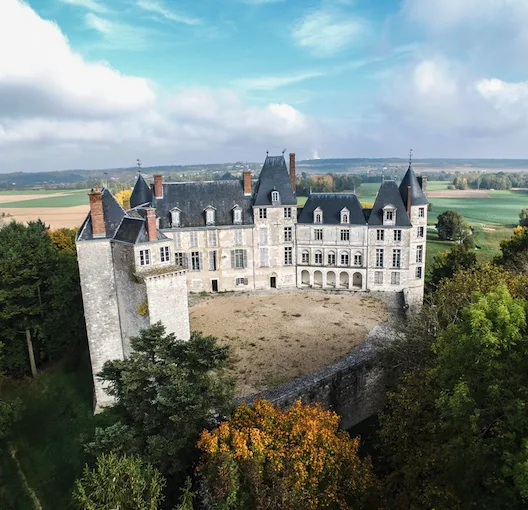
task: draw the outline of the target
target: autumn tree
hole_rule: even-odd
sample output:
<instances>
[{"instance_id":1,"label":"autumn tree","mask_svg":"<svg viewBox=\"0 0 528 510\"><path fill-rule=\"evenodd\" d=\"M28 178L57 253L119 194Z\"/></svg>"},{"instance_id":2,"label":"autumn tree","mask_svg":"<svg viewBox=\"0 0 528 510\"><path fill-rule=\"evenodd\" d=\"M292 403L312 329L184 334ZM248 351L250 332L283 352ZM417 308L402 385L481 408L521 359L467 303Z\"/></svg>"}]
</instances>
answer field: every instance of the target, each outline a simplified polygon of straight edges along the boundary
<instances>
[{"instance_id":1,"label":"autumn tree","mask_svg":"<svg viewBox=\"0 0 528 510\"><path fill-rule=\"evenodd\" d=\"M198 444L202 454L199 471L205 478L207 487L215 507L229 509L268 509L363 508L368 492L374 485L370 461L361 459L358 454L359 439L351 439L346 432L339 430L339 418L334 412L324 411L320 405L302 405L299 400L287 410L280 410L267 401L259 400L251 407L245 404L240 405L229 421L224 422L212 432L204 431Z\"/></svg>"},{"instance_id":2,"label":"autumn tree","mask_svg":"<svg viewBox=\"0 0 528 510\"><path fill-rule=\"evenodd\" d=\"M177 340L174 334L166 334L164 326L158 322L130 340L133 351L127 359L106 362L99 376L108 386L108 393L116 398L116 405L109 411L115 422L106 428L98 430L94 440L87 447L89 451L96 454L111 451L120 453L131 452L152 463L166 475L179 477L178 484L183 483L183 477L198 459L197 441L202 429L215 427L218 419L227 415L231 410L233 394L233 382L225 372L228 359L228 348L218 346L215 339L194 332L189 341Z\"/></svg>"},{"instance_id":3,"label":"autumn tree","mask_svg":"<svg viewBox=\"0 0 528 510\"><path fill-rule=\"evenodd\" d=\"M523 208L525 209L522 209L519 215L519 226L526 227L528 227L528 208Z\"/></svg>"},{"instance_id":4,"label":"autumn tree","mask_svg":"<svg viewBox=\"0 0 528 510\"><path fill-rule=\"evenodd\" d=\"M97 458L96 464L93 470L86 465L82 478L76 481L73 496L74 503L79 510L158 510L163 500L163 492L166 482L161 473L150 464L144 462L138 458L130 456L121 456L111 453L107 455L103 454Z\"/></svg>"},{"instance_id":5,"label":"autumn tree","mask_svg":"<svg viewBox=\"0 0 528 510\"><path fill-rule=\"evenodd\" d=\"M130 208L130 200L132 192L131 188L126 190L123 190L116 193L115 196L116 200L120 203L121 206L127 210Z\"/></svg>"},{"instance_id":6,"label":"autumn tree","mask_svg":"<svg viewBox=\"0 0 528 510\"><path fill-rule=\"evenodd\" d=\"M501 255L497 256L494 261L495 263L503 266L512 271L519 273L528 273L528 227L520 226L514 229L512 237L509 239L504 240L500 242Z\"/></svg>"},{"instance_id":7,"label":"autumn tree","mask_svg":"<svg viewBox=\"0 0 528 510\"><path fill-rule=\"evenodd\" d=\"M432 290L436 289L441 281L454 275L457 271L471 268L477 265L477 259L475 253L469 248L463 244L452 246L451 250L439 254L435 256L431 265L428 281L428 286Z\"/></svg>"}]
</instances>

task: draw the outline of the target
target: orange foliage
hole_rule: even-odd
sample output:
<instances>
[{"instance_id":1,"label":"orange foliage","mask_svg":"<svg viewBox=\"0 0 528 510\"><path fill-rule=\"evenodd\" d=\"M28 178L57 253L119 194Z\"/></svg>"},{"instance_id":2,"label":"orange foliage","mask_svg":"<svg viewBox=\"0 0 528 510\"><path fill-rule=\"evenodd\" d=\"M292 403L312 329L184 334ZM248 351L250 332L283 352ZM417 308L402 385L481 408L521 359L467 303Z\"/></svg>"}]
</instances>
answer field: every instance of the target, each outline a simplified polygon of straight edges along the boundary
<instances>
[{"instance_id":1,"label":"orange foliage","mask_svg":"<svg viewBox=\"0 0 528 510\"><path fill-rule=\"evenodd\" d=\"M75 243L76 229L65 228L61 228L56 230L49 230L48 234L53 244L58 251L65 251L74 254L76 253L76 247Z\"/></svg>"},{"instance_id":2,"label":"orange foliage","mask_svg":"<svg viewBox=\"0 0 528 510\"><path fill-rule=\"evenodd\" d=\"M319 508L360 508L367 492L374 484L370 461L360 459L358 455L359 439L351 439L347 432L338 430L340 417L332 411L326 411L319 405L304 405L299 401L285 411L274 407L269 401L257 400L252 408L242 403L229 421L224 422L211 432L203 431L198 445L202 452L202 460L198 469L204 474L216 503L225 508L242 506L256 508L314 509Z\"/></svg>"},{"instance_id":3,"label":"orange foliage","mask_svg":"<svg viewBox=\"0 0 528 510\"><path fill-rule=\"evenodd\" d=\"M130 209L130 199L132 192L131 188L128 190L122 190L115 194L115 198L120 204L122 206L126 209Z\"/></svg>"}]
</instances>

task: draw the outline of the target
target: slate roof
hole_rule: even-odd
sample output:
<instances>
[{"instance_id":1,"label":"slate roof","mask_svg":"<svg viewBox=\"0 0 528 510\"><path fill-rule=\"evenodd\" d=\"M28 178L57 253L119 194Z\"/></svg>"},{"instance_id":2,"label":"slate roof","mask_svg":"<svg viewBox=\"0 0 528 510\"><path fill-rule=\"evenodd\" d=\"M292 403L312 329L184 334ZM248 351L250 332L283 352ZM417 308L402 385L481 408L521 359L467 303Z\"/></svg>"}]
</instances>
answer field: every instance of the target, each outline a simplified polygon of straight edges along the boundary
<instances>
[{"instance_id":1,"label":"slate roof","mask_svg":"<svg viewBox=\"0 0 528 510\"><path fill-rule=\"evenodd\" d=\"M407 206L408 190L408 186L411 186L411 199L412 205L427 205L428 201L425 195L422 190L414 171L410 165L401 183L399 188L402 199L405 206Z\"/></svg>"},{"instance_id":2,"label":"slate roof","mask_svg":"<svg viewBox=\"0 0 528 510\"><path fill-rule=\"evenodd\" d=\"M315 193L310 195L301 211L298 219L298 223L313 223L313 212L319 207L323 213L323 224L341 224L341 210L346 207L350 212L350 224L355 225L366 225L366 220L360 202L355 194L325 193Z\"/></svg>"},{"instance_id":3,"label":"slate roof","mask_svg":"<svg viewBox=\"0 0 528 510\"><path fill-rule=\"evenodd\" d=\"M289 205L293 206L297 205L296 198L291 183L288 169L283 155L279 156L267 156L259 176L259 183L254 204L256 206L272 205L271 200L271 193L274 189L280 193L280 205Z\"/></svg>"},{"instance_id":4,"label":"slate roof","mask_svg":"<svg viewBox=\"0 0 528 510\"><path fill-rule=\"evenodd\" d=\"M146 225L146 220L128 216L124 217L114 237L114 240L134 244L148 242L148 235ZM157 239L159 240L168 239L165 235L158 230L157 235Z\"/></svg>"},{"instance_id":5,"label":"slate roof","mask_svg":"<svg viewBox=\"0 0 528 510\"><path fill-rule=\"evenodd\" d=\"M134 208L151 202L153 198L153 193L151 189L141 174L139 175L133 189L130 200L130 207Z\"/></svg>"},{"instance_id":6,"label":"slate roof","mask_svg":"<svg viewBox=\"0 0 528 510\"><path fill-rule=\"evenodd\" d=\"M171 209L176 208L181 209L181 227L205 227L205 209L209 206L215 207L215 224L220 226L233 225L233 209L237 204L242 210L242 225L253 225L252 196L244 196L243 184L242 180L226 180L226 181L163 183L163 198L153 199L153 205L156 209L156 214L160 221L160 228L171 228ZM257 183L252 182L253 189Z\"/></svg>"},{"instance_id":7,"label":"slate roof","mask_svg":"<svg viewBox=\"0 0 528 510\"><path fill-rule=\"evenodd\" d=\"M411 226L409 218L398 187L395 181L391 180L387 180L382 182L377 196L369 217L368 222L368 226L379 226L383 225L383 208L388 205L393 205L396 209L396 226L405 227Z\"/></svg>"},{"instance_id":8,"label":"slate roof","mask_svg":"<svg viewBox=\"0 0 528 510\"><path fill-rule=\"evenodd\" d=\"M106 238L112 238L126 213L125 211L117 201L110 191L103 187L102 192L102 201L105 225L106 233ZM89 212L78 234L78 240L89 240L93 238L91 219L91 215Z\"/></svg>"}]
</instances>

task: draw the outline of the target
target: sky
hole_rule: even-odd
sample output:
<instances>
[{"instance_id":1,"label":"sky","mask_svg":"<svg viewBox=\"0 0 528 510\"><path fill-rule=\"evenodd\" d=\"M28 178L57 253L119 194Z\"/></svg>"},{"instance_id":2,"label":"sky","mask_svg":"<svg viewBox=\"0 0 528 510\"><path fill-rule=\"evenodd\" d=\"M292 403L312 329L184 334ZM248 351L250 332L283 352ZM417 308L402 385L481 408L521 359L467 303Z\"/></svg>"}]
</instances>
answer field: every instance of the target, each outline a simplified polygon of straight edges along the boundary
<instances>
[{"instance_id":1,"label":"sky","mask_svg":"<svg viewBox=\"0 0 528 510\"><path fill-rule=\"evenodd\" d=\"M302 158L406 157L412 147L417 158L438 157L528 158L528 2L524 0L31 0L0 0L0 172L129 167L140 157L144 166L264 160L266 151L278 155L284 148Z\"/></svg>"}]
</instances>

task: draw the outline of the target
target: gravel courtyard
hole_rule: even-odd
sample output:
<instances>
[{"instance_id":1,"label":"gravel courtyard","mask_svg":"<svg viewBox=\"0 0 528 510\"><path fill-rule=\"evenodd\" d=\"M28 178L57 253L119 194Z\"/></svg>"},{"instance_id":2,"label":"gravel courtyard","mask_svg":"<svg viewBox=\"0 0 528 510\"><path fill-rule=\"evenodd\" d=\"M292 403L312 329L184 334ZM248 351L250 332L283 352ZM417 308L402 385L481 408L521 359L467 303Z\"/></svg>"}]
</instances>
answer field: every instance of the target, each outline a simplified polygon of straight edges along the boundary
<instances>
[{"instance_id":1,"label":"gravel courtyard","mask_svg":"<svg viewBox=\"0 0 528 510\"><path fill-rule=\"evenodd\" d=\"M277 385L330 364L347 355L353 347L361 343L369 332L377 325L389 319L387 304L364 293L346 294L333 294L311 290L294 292L265 294L219 295L196 304L190 309L191 329L217 337L220 343L231 347L232 368L237 377L237 396L245 396Z\"/></svg>"}]
</instances>

